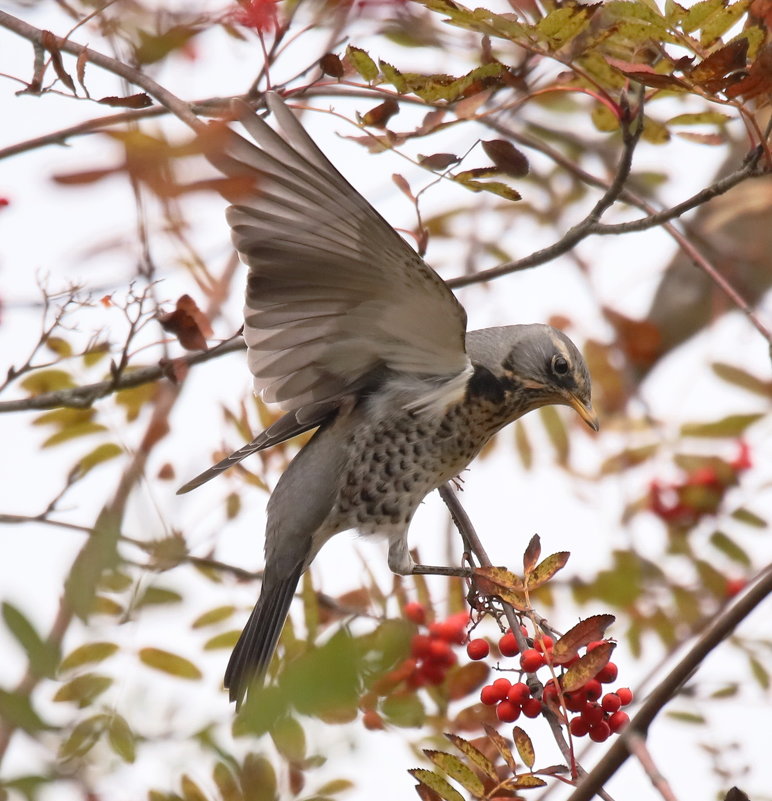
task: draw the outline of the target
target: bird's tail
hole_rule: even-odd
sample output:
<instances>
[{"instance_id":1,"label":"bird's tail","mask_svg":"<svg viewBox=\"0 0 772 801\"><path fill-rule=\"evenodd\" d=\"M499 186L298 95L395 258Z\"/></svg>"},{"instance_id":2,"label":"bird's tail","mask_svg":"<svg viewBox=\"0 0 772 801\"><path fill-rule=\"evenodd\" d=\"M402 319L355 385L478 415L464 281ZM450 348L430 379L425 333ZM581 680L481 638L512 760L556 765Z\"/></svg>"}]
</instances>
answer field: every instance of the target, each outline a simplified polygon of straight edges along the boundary
<instances>
[{"instance_id":1,"label":"bird's tail","mask_svg":"<svg viewBox=\"0 0 772 801\"><path fill-rule=\"evenodd\" d=\"M250 616L232 653L225 673L224 684L229 691L230 700L235 702L238 710L251 684L265 675L290 608L291 602L303 571L302 563L288 577L268 585L264 582L259 599Z\"/></svg>"}]
</instances>

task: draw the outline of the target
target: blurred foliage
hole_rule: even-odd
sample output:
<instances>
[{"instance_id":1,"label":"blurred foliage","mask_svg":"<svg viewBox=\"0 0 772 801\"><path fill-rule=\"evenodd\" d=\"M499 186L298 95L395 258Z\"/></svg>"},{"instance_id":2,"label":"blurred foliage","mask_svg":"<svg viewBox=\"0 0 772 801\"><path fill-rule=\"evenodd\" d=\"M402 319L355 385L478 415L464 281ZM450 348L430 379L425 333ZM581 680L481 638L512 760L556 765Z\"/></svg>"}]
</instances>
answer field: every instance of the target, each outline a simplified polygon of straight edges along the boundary
<instances>
[{"instance_id":1,"label":"blurred foliage","mask_svg":"<svg viewBox=\"0 0 772 801\"><path fill-rule=\"evenodd\" d=\"M382 586L364 565L361 586L336 598L318 593L307 575L302 588L302 619L289 620L270 671L271 682L231 722L210 678L211 657L223 666L245 612L227 600L235 582L258 578L210 553L198 558L187 534L173 524L178 508L158 499L194 468L181 447L153 475L147 458L176 435L173 406L191 368L184 352L206 353L216 342L221 298L233 291L227 269L220 281L195 243L187 202L210 196L218 181L190 179L189 165L202 145L168 137L150 115L145 92L90 98L95 65L64 53L48 33L32 75L18 75L30 95L54 92L122 110L130 117L100 129L114 146L115 162L52 175L60 191L93 190L114 179L127 181L137 201L138 272L105 287L74 287L62 297L44 296L42 334L7 371L2 400L14 391L21 401L51 395L51 406L28 421L42 430L40 465L55 454L70 460L58 494L25 520L66 525L61 513L83 493L100 493L101 510L77 527L84 540L67 574L58 614L44 635L25 604L2 603L2 621L24 660L25 674L15 687L0 688L0 758L20 731L37 740L39 770L22 776L8 763L0 782L3 797L36 799L68 782L88 798L110 772L184 738L201 758L160 788L144 787L150 800L334 798L349 790L360 766L339 765L342 778L315 780L326 759L319 727L347 725L404 738L434 767L411 770L423 799L501 796L542 785L566 766L538 766L532 738L519 726L505 739L493 711L476 698L501 658L493 634L506 627L497 604L480 603L463 630L492 637L489 663L468 662L452 642L441 665L416 653L420 639L467 608L462 583L451 579L446 598L433 597L421 576ZM691 4L626 0L590 4L520 0L472 9L452 0L368 2L242 0L224 12L171 11L136 2L59 4L76 28L72 37L105 51L117 42L128 63L160 76L163 70L205 71L215 47L239 48L249 65L263 52L273 85L296 73L325 107L344 88L358 97L360 134L346 138L373 152L404 148L426 172L427 184L447 179L470 195L437 213L420 214L412 235L420 249L447 240L464 253L468 272L521 257L506 234L515 214L561 234L585 213L600 183L615 171L626 108L642 91L645 141L661 148L660 172L631 172L624 201L643 210L684 166L673 162L668 146L675 138L726 154L722 175L739 167L749 146L763 145L772 83L769 0L704 0ZM538 425L518 421L509 435L524 470L555 469L584 495L613 477L627 486L614 549L598 558L595 572L559 574L568 553L532 561L522 580L510 569L479 574L478 589L550 615L555 626L570 627L579 614L615 613L614 635L646 664L698 633L760 568L758 539L768 536L768 483L755 459L768 437L769 373L722 361L703 365L718 386L738 394L737 412L706 420L655 419L641 410L641 388L666 356L732 308L710 279L681 251L665 271L646 317L632 320L618 308L597 308L608 336L590 338L584 345L604 430L597 469L578 468L577 433L553 407L541 410ZM772 284L771 178L765 174L699 207L686 226L689 239L753 306ZM222 481L223 501L212 527L236 522L303 443L302 437L236 466ZM224 441L208 421L195 432L217 460L277 418L258 400L243 398L221 409ZM706 751L716 747L708 730L710 705L735 698L740 683L734 676L716 689L691 681L670 714L686 725L703 727ZM769 690L772 640L736 635L729 642L762 692ZM184 279L189 291L162 305L147 238L171 243L175 254L165 272ZM472 123L488 126L482 148L462 155L433 149L433 134ZM145 479L165 520L161 533L143 531L126 504L139 495ZM189 636L138 642L125 635L126 623L158 619ZM482 192L491 236L464 236ZM94 406L66 393L103 381L109 397ZM165 377L150 383L122 385L145 365L160 365ZM420 123L397 130L401 108L418 103L426 108ZM636 546L638 529L662 535L658 555ZM421 191L396 174L397 187L419 211ZM449 72L423 73L411 67L418 52ZM105 258L126 246L98 240L88 258ZM419 624L404 614L410 598L418 598L428 619ZM716 787L726 787L732 774L716 759ZM249 77L261 90L268 85L266 68ZM578 319L551 322L582 331ZM131 676L131 698L119 688ZM542 633L529 621L531 639Z\"/></svg>"}]
</instances>

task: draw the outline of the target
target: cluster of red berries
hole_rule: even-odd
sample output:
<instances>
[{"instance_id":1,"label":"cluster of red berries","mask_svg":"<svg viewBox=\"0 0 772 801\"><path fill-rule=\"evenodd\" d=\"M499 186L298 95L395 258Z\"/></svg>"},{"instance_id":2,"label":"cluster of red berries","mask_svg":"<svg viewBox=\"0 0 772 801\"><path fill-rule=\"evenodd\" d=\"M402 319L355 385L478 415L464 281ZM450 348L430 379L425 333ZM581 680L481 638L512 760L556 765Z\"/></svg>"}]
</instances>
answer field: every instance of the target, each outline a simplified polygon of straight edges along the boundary
<instances>
[{"instance_id":1,"label":"cluster of red berries","mask_svg":"<svg viewBox=\"0 0 772 801\"><path fill-rule=\"evenodd\" d=\"M655 479L650 483L648 507L654 514L664 521L680 527L688 527L694 525L703 516L715 513L720 505L727 488L737 483L738 475L752 466L749 446L744 441L740 441L738 455L728 463L715 459L691 470L682 481L666 484Z\"/></svg>"},{"instance_id":2,"label":"cluster of red berries","mask_svg":"<svg viewBox=\"0 0 772 801\"><path fill-rule=\"evenodd\" d=\"M620 708L631 703L633 695L629 688L622 688L603 694L603 685L617 681L618 669L615 663L609 661L597 674L580 688L562 694L566 711L579 714L568 723L573 736L580 737L587 735L596 742L603 742L613 733L619 733L629 722L629 716ZM480 699L483 704L496 707L496 716L503 722L514 722L522 714L532 719L541 713L543 704L560 709L561 679L551 679L545 686L540 699L534 697L528 685L523 682L512 683L508 678L499 678L481 688ZM558 665L551 654L555 642L548 635L536 638L533 647L521 651L513 632L508 630L499 640L498 647L502 656L511 657L520 654L520 670L527 673L534 673L547 664ZM476 639L469 642L467 652L470 658L476 660L485 658L491 652L487 640ZM585 646L588 653L606 641L594 641ZM577 655L562 663L561 667L569 667L579 659ZM521 631L527 638L527 630L521 626Z\"/></svg>"},{"instance_id":3,"label":"cluster of red berries","mask_svg":"<svg viewBox=\"0 0 772 801\"><path fill-rule=\"evenodd\" d=\"M438 685L444 682L448 669L457 663L457 656L453 649L453 645L462 645L467 639L466 627L469 621L469 614L465 611L451 615L444 620L431 623L426 629L426 633L419 632L414 635L411 641L411 658L406 660L405 667L410 667L405 679L407 686L413 689L426 685ZM424 606L417 602L409 602L404 609L405 617L420 627L426 627L426 614Z\"/></svg>"}]
</instances>

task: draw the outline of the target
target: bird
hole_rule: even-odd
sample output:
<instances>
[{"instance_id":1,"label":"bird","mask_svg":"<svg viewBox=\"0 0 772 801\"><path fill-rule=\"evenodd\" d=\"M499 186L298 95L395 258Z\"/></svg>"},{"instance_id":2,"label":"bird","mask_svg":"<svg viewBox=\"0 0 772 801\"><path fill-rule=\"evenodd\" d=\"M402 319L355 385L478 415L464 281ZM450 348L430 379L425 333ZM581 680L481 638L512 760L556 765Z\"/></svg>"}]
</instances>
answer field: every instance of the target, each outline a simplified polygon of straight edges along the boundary
<instances>
[{"instance_id":1,"label":"bird","mask_svg":"<svg viewBox=\"0 0 772 801\"><path fill-rule=\"evenodd\" d=\"M252 141L230 129L210 161L238 186L225 213L234 247L248 269L243 330L255 391L265 402L278 404L285 414L249 443L180 488L179 494L192 490L249 455L315 429L278 480L267 504L264 572L259 598L230 657L223 682L238 710L251 689L263 683L299 581L327 540L346 529L387 538L389 569L401 575L425 572L454 573L454 569L414 564L406 539L411 518L427 494L460 474L496 432L528 412L551 403L570 406L597 432L588 368L575 344L563 332L542 323L522 324L467 331L467 314L446 283L334 167L278 94L265 94L265 105L279 127L275 130L244 101L232 100L231 110Z\"/></svg>"}]
</instances>

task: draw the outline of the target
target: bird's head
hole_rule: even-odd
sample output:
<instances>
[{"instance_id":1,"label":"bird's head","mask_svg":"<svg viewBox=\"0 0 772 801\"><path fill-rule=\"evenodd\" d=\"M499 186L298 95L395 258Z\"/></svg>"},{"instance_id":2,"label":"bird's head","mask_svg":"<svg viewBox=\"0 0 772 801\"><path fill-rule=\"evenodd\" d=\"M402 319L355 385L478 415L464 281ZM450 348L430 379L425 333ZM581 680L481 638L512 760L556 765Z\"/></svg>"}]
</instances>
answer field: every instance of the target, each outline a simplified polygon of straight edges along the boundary
<instances>
[{"instance_id":1,"label":"bird's head","mask_svg":"<svg viewBox=\"0 0 772 801\"><path fill-rule=\"evenodd\" d=\"M594 431L599 429L598 421L591 402L591 381L584 359L572 341L560 331L547 325L533 324L490 328L468 332L467 337L467 351L473 365L479 365L486 369L517 397L522 408L518 415L549 404L557 404L571 406Z\"/></svg>"}]
</instances>

